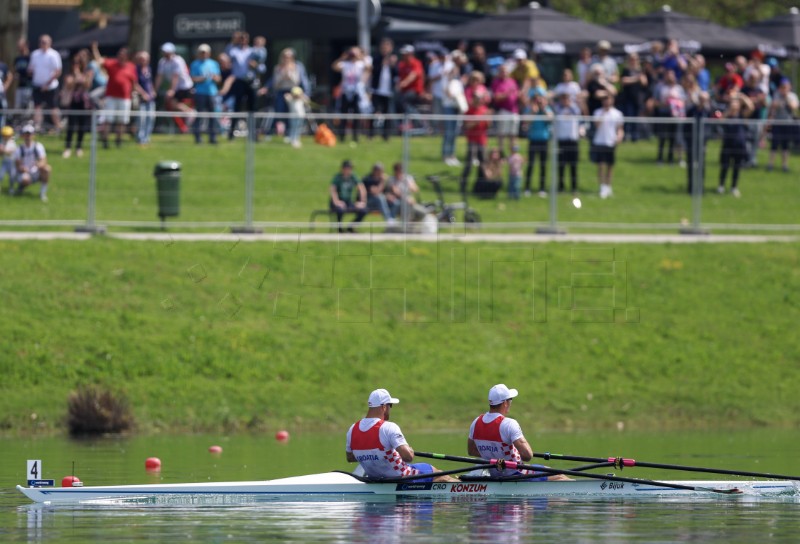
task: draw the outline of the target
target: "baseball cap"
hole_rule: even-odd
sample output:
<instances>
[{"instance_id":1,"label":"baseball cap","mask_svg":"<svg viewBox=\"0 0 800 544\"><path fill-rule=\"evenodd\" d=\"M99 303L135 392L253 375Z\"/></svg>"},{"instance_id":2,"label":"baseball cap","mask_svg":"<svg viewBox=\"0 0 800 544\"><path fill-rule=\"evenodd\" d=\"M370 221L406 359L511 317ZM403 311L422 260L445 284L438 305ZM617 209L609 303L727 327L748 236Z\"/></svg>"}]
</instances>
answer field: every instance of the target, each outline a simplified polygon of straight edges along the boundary
<instances>
[{"instance_id":1,"label":"baseball cap","mask_svg":"<svg viewBox=\"0 0 800 544\"><path fill-rule=\"evenodd\" d=\"M290 92L292 96L297 97L301 96L304 92L302 88L298 86L294 86L291 90Z\"/></svg>"},{"instance_id":2,"label":"baseball cap","mask_svg":"<svg viewBox=\"0 0 800 544\"><path fill-rule=\"evenodd\" d=\"M33 125L29 124L27 124L21 129L22 134L33 134L35 133L35 129Z\"/></svg>"},{"instance_id":3,"label":"baseball cap","mask_svg":"<svg viewBox=\"0 0 800 544\"><path fill-rule=\"evenodd\" d=\"M407 44L408 45L404 45L400 50L400 53L403 54L408 54L408 53L412 54L416 51L413 45Z\"/></svg>"},{"instance_id":4,"label":"baseball cap","mask_svg":"<svg viewBox=\"0 0 800 544\"><path fill-rule=\"evenodd\" d=\"M597 49L604 50L609 50L611 49L611 45L609 41L607 40L600 40L597 44Z\"/></svg>"},{"instance_id":5,"label":"baseball cap","mask_svg":"<svg viewBox=\"0 0 800 544\"><path fill-rule=\"evenodd\" d=\"M387 404L396 404L400 402L398 398L393 398L386 389L376 389L369 395L368 404L369 407L378 407Z\"/></svg>"},{"instance_id":6,"label":"baseball cap","mask_svg":"<svg viewBox=\"0 0 800 544\"><path fill-rule=\"evenodd\" d=\"M373 166L373 170L378 170L382 171L384 170L384 166L382 162L375 162Z\"/></svg>"},{"instance_id":7,"label":"baseball cap","mask_svg":"<svg viewBox=\"0 0 800 544\"><path fill-rule=\"evenodd\" d=\"M519 395L517 389L510 389L504 384L497 384L489 390L488 398L490 406L495 406L500 404L506 400L511 399Z\"/></svg>"},{"instance_id":8,"label":"baseball cap","mask_svg":"<svg viewBox=\"0 0 800 544\"><path fill-rule=\"evenodd\" d=\"M2 136L4 137L8 137L13 136L14 132L13 128L10 126L4 126L2 129Z\"/></svg>"},{"instance_id":9,"label":"baseball cap","mask_svg":"<svg viewBox=\"0 0 800 544\"><path fill-rule=\"evenodd\" d=\"M199 46L198 46L197 50L198 52L211 53L211 48L208 44L204 43Z\"/></svg>"},{"instance_id":10,"label":"baseball cap","mask_svg":"<svg viewBox=\"0 0 800 544\"><path fill-rule=\"evenodd\" d=\"M164 53L173 54L176 52L176 48L174 44L171 42L167 42L162 45L161 50Z\"/></svg>"},{"instance_id":11,"label":"baseball cap","mask_svg":"<svg viewBox=\"0 0 800 544\"><path fill-rule=\"evenodd\" d=\"M346 159L342 161L342 168L352 168L354 163L350 162L350 159Z\"/></svg>"},{"instance_id":12,"label":"baseball cap","mask_svg":"<svg viewBox=\"0 0 800 544\"><path fill-rule=\"evenodd\" d=\"M527 58L527 54L524 50L520 48L521 49L516 49L513 53L513 57L518 60L522 60Z\"/></svg>"},{"instance_id":13,"label":"baseball cap","mask_svg":"<svg viewBox=\"0 0 800 544\"><path fill-rule=\"evenodd\" d=\"M777 59L774 57L769 57L766 62L769 66L773 68L777 67L779 63Z\"/></svg>"}]
</instances>

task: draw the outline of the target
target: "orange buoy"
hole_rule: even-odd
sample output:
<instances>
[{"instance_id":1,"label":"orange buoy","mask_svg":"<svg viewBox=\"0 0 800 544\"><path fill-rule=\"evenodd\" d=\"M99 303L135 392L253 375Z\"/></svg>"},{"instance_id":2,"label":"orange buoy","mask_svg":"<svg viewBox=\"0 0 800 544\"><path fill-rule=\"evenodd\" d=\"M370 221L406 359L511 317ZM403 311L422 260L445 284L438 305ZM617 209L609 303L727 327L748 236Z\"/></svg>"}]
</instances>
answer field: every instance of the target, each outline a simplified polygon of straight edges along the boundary
<instances>
[{"instance_id":1,"label":"orange buoy","mask_svg":"<svg viewBox=\"0 0 800 544\"><path fill-rule=\"evenodd\" d=\"M275 439L278 441L283 442L288 441L290 436L289 435L288 431L284 430L279 430L275 435Z\"/></svg>"},{"instance_id":2,"label":"orange buoy","mask_svg":"<svg viewBox=\"0 0 800 544\"><path fill-rule=\"evenodd\" d=\"M71 476L66 476L62 479L61 483L62 487L79 487L74 484L81 484L81 480L77 477L73 475L69 475Z\"/></svg>"},{"instance_id":3,"label":"orange buoy","mask_svg":"<svg viewBox=\"0 0 800 544\"><path fill-rule=\"evenodd\" d=\"M217 445L213 445L208 448L208 451L212 454L221 454L223 450L221 446Z\"/></svg>"},{"instance_id":4,"label":"orange buoy","mask_svg":"<svg viewBox=\"0 0 800 544\"><path fill-rule=\"evenodd\" d=\"M161 460L156 457L148 457L145 462L145 466L146 470L151 471L159 471L161 468Z\"/></svg>"}]
</instances>

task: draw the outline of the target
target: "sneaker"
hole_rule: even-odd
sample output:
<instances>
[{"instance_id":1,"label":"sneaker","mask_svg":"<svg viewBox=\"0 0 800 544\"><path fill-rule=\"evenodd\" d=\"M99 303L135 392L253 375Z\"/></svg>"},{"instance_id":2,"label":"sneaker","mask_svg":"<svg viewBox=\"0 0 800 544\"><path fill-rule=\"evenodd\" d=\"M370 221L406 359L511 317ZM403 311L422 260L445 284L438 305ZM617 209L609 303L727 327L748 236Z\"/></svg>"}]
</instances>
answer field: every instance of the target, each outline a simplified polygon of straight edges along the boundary
<instances>
[{"instance_id":1,"label":"sneaker","mask_svg":"<svg viewBox=\"0 0 800 544\"><path fill-rule=\"evenodd\" d=\"M733 188L731 191L731 193L734 197L739 198L741 197L741 194L738 188Z\"/></svg>"},{"instance_id":2,"label":"sneaker","mask_svg":"<svg viewBox=\"0 0 800 544\"><path fill-rule=\"evenodd\" d=\"M525 190L524 192L524 196L527 198L529 198L531 195L531 191L529 190Z\"/></svg>"},{"instance_id":3,"label":"sneaker","mask_svg":"<svg viewBox=\"0 0 800 544\"><path fill-rule=\"evenodd\" d=\"M62 154L62 158L67 159L69 159L71 156L71 150L69 149L65 149Z\"/></svg>"},{"instance_id":4,"label":"sneaker","mask_svg":"<svg viewBox=\"0 0 800 544\"><path fill-rule=\"evenodd\" d=\"M601 184L600 186L599 195L601 199L605 199L609 196L610 190L609 186L605 185L606 184Z\"/></svg>"},{"instance_id":5,"label":"sneaker","mask_svg":"<svg viewBox=\"0 0 800 544\"><path fill-rule=\"evenodd\" d=\"M725 194L725 187L723 186L718 186L717 191L718 194Z\"/></svg>"},{"instance_id":6,"label":"sneaker","mask_svg":"<svg viewBox=\"0 0 800 544\"><path fill-rule=\"evenodd\" d=\"M455 157L451 157L450 159L451 163L450 165L454 167L459 167L461 166L461 162Z\"/></svg>"},{"instance_id":7,"label":"sneaker","mask_svg":"<svg viewBox=\"0 0 800 544\"><path fill-rule=\"evenodd\" d=\"M686 168L687 164L685 160L681 159L679 162L679 166L682 168Z\"/></svg>"},{"instance_id":8,"label":"sneaker","mask_svg":"<svg viewBox=\"0 0 800 544\"><path fill-rule=\"evenodd\" d=\"M302 146L301 142L298 140L296 140L291 142L291 144L293 148L301 148Z\"/></svg>"},{"instance_id":9,"label":"sneaker","mask_svg":"<svg viewBox=\"0 0 800 544\"><path fill-rule=\"evenodd\" d=\"M46 203L48 202L48 198L47 195L43 194L39 196L41 197L40 198L41 202Z\"/></svg>"},{"instance_id":10,"label":"sneaker","mask_svg":"<svg viewBox=\"0 0 800 544\"><path fill-rule=\"evenodd\" d=\"M83 157L84 153L82 149L80 148L79 147L76 151L76 157L81 158Z\"/></svg>"},{"instance_id":11,"label":"sneaker","mask_svg":"<svg viewBox=\"0 0 800 544\"><path fill-rule=\"evenodd\" d=\"M541 191L538 192L538 196L541 198L547 198L548 194L546 191L541 190Z\"/></svg>"},{"instance_id":12,"label":"sneaker","mask_svg":"<svg viewBox=\"0 0 800 544\"><path fill-rule=\"evenodd\" d=\"M480 160L477 158L473 158L472 161L472 166L475 167L479 167L480 165Z\"/></svg>"}]
</instances>

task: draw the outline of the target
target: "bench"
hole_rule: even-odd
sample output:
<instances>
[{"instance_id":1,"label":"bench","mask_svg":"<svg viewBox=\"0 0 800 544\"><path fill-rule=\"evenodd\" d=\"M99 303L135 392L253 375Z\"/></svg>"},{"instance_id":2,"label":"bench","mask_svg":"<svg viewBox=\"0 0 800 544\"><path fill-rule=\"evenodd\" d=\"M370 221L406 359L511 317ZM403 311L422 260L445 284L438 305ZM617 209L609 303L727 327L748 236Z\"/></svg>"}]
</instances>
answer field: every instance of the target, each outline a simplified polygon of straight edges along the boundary
<instances>
[{"instance_id":1,"label":"bench","mask_svg":"<svg viewBox=\"0 0 800 544\"><path fill-rule=\"evenodd\" d=\"M315 231L315 224L319 216L327 216L329 225L331 223L331 232L336 232L337 228L335 225L336 221L336 212L329 208L324 209L317 209L312 211L309 220L309 231ZM354 214L361 210L351 207L344 211L344 214ZM366 211L366 216L373 214L380 214L380 211L376 209Z\"/></svg>"}]
</instances>

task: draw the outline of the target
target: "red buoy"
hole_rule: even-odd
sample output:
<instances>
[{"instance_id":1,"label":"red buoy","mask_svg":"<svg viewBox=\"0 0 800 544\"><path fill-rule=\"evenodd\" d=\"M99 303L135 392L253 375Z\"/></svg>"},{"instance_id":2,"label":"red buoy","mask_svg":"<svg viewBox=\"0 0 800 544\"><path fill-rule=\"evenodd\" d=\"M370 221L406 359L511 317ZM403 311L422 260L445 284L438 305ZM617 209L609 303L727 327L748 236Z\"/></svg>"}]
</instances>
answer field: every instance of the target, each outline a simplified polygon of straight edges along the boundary
<instances>
[{"instance_id":1,"label":"red buoy","mask_svg":"<svg viewBox=\"0 0 800 544\"><path fill-rule=\"evenodd\" d=\"M221 454L223 450L221 446L217 445L213 445L208 448L208 451L212 454Z\"/></svg>"},{"instance_id":2,"label":"red buoy","mask_svg":"<svg viewBox=\"0 0 800 544\"><path fill-rule=\"evenodd\" d=\"M289 435L288 431L284 430L279 430L275 435L275 439L278 441L283 442L288 441L290 436Z\"/></svg>"},{"instance_id":3,"label":"red buoy","mask_svg":"<svg viewBox=\"0 0 800 544\"><path fill-rule=\"evenodd\" d=\"M148 457L145 462L145 466L146 470L151 471L159 471L161 468L161 460L156 457Z\"/></svg>"},{"instance_id":4,"label":"red buoy","mask_svg":"<svg viewBox=\"0 0 800 544\"><path fill-rule=\"evenodd\" d=\"M71 476L66 476L62 479L61 483L62 487L79 487L74 484L81 484L81 480L76 476L70 475Z\"/></svg>"}]
</instances>

